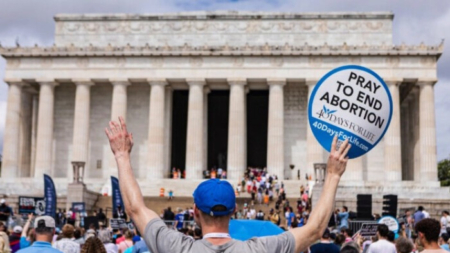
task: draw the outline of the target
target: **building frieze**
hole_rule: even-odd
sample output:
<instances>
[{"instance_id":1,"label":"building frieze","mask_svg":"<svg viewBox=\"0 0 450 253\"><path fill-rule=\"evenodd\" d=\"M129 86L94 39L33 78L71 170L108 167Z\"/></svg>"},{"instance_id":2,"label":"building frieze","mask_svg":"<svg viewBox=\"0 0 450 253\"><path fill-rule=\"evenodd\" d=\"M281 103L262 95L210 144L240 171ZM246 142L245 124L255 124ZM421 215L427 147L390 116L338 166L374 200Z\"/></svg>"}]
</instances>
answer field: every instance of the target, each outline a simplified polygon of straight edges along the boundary
<instances>
[{"instance_id":1,"label":"building frieze","mask_svg":"<svg viewBox=\"0 0 450 253\"><path fill-rule=\"evenodd\" d=\"M211 46L205 45L201 47L196 46L192 46L186 43L182 46L152 46L148 44L144 46L133 46L129 44L125 46L115 46L109 45L105 47L94 46L78 47L73 45L67 46L63 46L41 47L36 45L35 47L2 47L0 44L0 55L6 58L35 57L73 57L88 56L92 57L145 56L159 57L164 56L189 56L193 57L198 56L433 56L440 57L443 51L443 42L438 45L427 45L423 44L417 45L365 45L349 45L345 44L338 46L332 46L325 44L318 46L313 46L306 44L302 46L294 46L287 44L283 46L271 45L267 43L264 45L249 45L248 43L244 46L239 47L226 45L222 46ZM192 63L199 66L202 64L201 58L192 58ZM283 65L282 59L273 59L273 65ZM78 63L81 67L86 65L85 60L79 58ZM51 65L51 59L43 63L45 65ZM394 57L391 62L394 66L397 60ZM238 59L236 64L240 64Z\"/></svg>"}]
</instances>

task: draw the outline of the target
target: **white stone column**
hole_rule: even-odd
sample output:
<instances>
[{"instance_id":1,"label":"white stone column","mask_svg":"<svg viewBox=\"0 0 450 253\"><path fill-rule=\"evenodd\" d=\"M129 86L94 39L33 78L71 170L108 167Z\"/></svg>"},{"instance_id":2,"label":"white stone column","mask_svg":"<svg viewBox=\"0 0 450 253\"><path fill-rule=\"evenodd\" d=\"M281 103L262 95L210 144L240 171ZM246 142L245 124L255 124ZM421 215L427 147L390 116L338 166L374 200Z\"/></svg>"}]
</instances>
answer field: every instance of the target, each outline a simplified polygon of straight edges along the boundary
<instances>
[{"instance_id":1,"label":"white stone column","mask_svg":"<svg viewBox=\"0 0 450 253\"><path fill-rule=\"evenodd\" d=\"M153 79L148 81L151 86L150 98L149 119L148 146L148 159L147 163L148 165L147 176L146 174L147 179L161 179L164 175L164 154L165 132L164 125L165 119L164 115L165 99L165 86L167 85L167 81L163 79L159 79L157 80Z\"/></svg>"},{"instance_id":2,"label":"white stone column","mask_svg":"<svg viewBox=\"0 0 450 253\"><path fill-rule=\"evenodd\" d=\"M419 115L420 147L420 159L421 181L437 181L437 169L436 146L435 112L434 99L434 87L435 81L419 81L418 84L420 86L419 103L419 108L420 117Z\"/></svg>"},{"instance_id":3,"label":"white stone column","mask_svg":"<svg viewBox=\"0 0 450 253\"><path fill-rule=\"evenodd\" d=\"M165 157L163 178L164 177L166 178L170 177L171 165L171 158L172 136L172 117L173 95L173 91L172 87L168 86L166 86L165 91L165 97L166 95L165 102L165 124L164 128L165 134L165 142L164 146L165 152L164 157Z\"/></svg>"},{"instance_id":4,"label":"white stone column","mask_svg":"<svg viewBox=\"0 0 450 253\"><path fill-rule=\"evenodd\" d=\"M385 177L383 177L389 181L402 181L402 171L401 140L400 117L400 101L399 86L401 83L401 81L395 80L386 80L386 84L388 85L391 95L393 104L392 118L391 119L390 125L384 137Z\"/></svg>"},{"instance_id":5,"label":"white stone column","mask_svg":"<svg viewBox=\"0 0 450 253\"><path fill-rule=\"evenodd\" d=\"M75 102L74 117L73 136L72 149L72 157L71 162L85 162L84 175L84 179L88 174L85 168L88 168L89 158L89 148L90 130L89 132L90 124L90 92L91 86L95 84L88 79L74 79L73 81L76 86ZM70 175L73 173L67 173Z\"/></svg>"},{"instance_id":6,"label":"white stone column","mask_svg":"<svg viewBox=\"0 0 450 253\"><path fill-rule=\"evenodd\" d=\"M187 134L186 161L186 179L202 179L202 172L205 168L203 156L204 134L203 127L204 129L204 92L203 90L206 83L205 79L187 79L186 81L189 86L188 117Z\"/></svg>"},{"instance_id":7,"label":"white stone column","mask_svg":"<svg viewBox=\"0 0 450 253\"><path fill-rule=\"evenodd\" d=\"M115 121L118 122L118 119L121 115L126 121L127 111L127 88L131 83L126 79L111 79L110 82L113 86L112 102L111 111L111 121ZM108 168L103 171L103 178L109 180L110 176L117 176L118 172L117 171L117 165L113 154L109 151L109 164Z\"/></svg>"},{"instance_id":8,"label":"white stone column","mask_svg":"<svg viewBox=\"0 0 450 253\"><path fill-rule=\"evenodd\" d=\"M3 152L2 171L1 178L15 178L18 176L19 160L19 146L21 105L22 87L27 84L19 80L6 80L9 86L7 104L6 118L4 134Z\"/></svg>"},{"instance_id":9,"label":"white stone column","mask_svg":"<svg viewBox=\"0 0 450 253\"><path fill-rule=\"evenodd\" d=\"M306 144L307 152L307 169L299 168L303 171L302 180L307 172L308 175L314 175L314 163L324 163L324 149L316 139L310 127L308 119L306 120L307 138ZM308 87L308 107L311 94L314 88L318 81L316 80L306 80L306 84Z\"/></svg>"},{"instance_id":10,"label":"white stone column","mask_svg":"<svg viewBox=\"0 0 450 253\"><path fill-rule=\"evenodd\" d=\"M34 176L37 178L42 178L43 174L51 174L52 162L53 146L53 142L54 108L54 87L58 84L53 81L43 81L37 80L40 85L39 100L39 105L38 120L36 152Z\"/></svg>"},{"instance_id":11,"label":"white stone column","mask_svg":"<svg viewBox=\"0 0 450 253\"><path fill-rule=\"evenodd\" d=\"M269 86L269 105L268 128L268 140L267 165L268 173L277 175L279 180L284 180L284 94L283 90L287 80L277 79L268 79L267 82Z\"/></svg>"},{"instance_id":12,"label":"white stone column","mask_svg":"<svg viewBox=\"0 0 450 253\"><path fill-rule=\"evenodd\" d=\"M230 86L229 118L228 139L227 164L227 178L231 180L239 180L244 174L246 166L246 112L245 99L246 95L245 86L247 83L246 79L229 79L228 82Z\"/></svg>"},{"instance_id":13,"label":"white stone column","mask_svg":"<svg viewBox=\"0 0 450 253\"><path fill-rule=\"evenodd\" d=\"M126 80L110 80L110 81L113 86L112 104L111 115L111 120L118 121L119 116L123 116L126 121L127 111L127 88L130 84L130 82Z\"/></svg>"}]
</instances>

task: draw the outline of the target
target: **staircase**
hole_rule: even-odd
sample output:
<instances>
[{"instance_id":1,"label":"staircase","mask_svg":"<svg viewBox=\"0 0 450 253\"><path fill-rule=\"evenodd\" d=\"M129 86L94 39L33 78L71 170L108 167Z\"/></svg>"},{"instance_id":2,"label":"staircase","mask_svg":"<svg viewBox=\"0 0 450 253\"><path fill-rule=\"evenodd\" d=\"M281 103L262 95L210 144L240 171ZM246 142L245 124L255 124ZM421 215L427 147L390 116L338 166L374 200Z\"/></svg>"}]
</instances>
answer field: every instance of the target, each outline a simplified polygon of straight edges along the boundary
<instances>
[{"instance_id":1,"label":"staircase","mask_svg":"<svg viewBox=\"0 0 450 253\"><path fill-rule=\"evenodd\" d=\"M146 206L154 211L160 215L165 208L170 207L175 214L177 208L181 208L184 210L192 207L194 202L192 197L176 197L172 200L169 201L167 197L144 197L144 201ZM94 206L94 209L102 208L105 212L108 218L112 218L112 198L109 196L100 196L98 200ZM238 210L242 210L246 202L250 206L251 199L249 194L243 193L244 196L237 197L236 202L237 202ZM257 213L261 209L265 214L266 220L270 210L270 209L275 207L275 201L269 202L269 206L256 204L254 206ZM296 212L296 203L297 199L292 198L288 198L291 206ZM283 227L285 223L284 215L280 213L282 219L281 224Z\"/></svg>"}]
</instances>

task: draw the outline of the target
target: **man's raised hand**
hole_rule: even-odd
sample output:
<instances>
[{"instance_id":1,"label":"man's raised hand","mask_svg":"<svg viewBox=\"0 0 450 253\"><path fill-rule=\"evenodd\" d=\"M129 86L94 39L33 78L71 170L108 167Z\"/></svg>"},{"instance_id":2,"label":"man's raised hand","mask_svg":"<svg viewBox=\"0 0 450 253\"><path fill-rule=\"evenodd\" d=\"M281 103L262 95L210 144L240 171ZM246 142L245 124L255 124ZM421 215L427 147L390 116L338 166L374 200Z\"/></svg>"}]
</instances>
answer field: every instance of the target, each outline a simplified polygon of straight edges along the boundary
<instances>
[{"instance_id":1,"label":"man's raised hand","mask_svg":"<svg viewBox=\"0 0 450 253\"><path fill-rule=\"evenodd\" d=\"M111 149L114 155L117 157L121 156L125 154L129 154L131 152L133 144L133 138L132 134L127 132L126 124L123 117L119 117L119 123L112 121L109 122L109 129L105 127L105 132L109 140Z\"/></svg>"},{"instance_id":2,"label":"man's raised hand","mask_svg":"<svg viewBox=\"0 0 450 253\"><path fill-rule=\"evenodd\" d=\"M347 154L351 148L351 144L348 143L348 139L343 142L340 146L338 150L336 148L338 139L336 135L333 140L331 149L328 161L327 169L327 173L334 175L338 175L340 177L344 173L348 159Z\"/></svg>"}]
</instances>

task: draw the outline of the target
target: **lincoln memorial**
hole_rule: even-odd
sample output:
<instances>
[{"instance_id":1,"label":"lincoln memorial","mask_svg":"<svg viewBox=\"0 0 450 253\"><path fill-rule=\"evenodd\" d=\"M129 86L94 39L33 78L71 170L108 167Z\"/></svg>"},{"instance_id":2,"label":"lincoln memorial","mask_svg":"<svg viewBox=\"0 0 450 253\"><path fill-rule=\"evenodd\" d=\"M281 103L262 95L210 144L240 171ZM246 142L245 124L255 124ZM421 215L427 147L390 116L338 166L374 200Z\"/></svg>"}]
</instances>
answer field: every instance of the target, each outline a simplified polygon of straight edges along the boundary
<instances>
[{"instance_id":1,"label":"lincoln memorial","mask_svg":"<svg viewBox=\"0 0 450 253\"><path fill-rule=\"evenodd\" d=\"M306 174L312 176L311 184L315 181L314 164L325 163L328 155L316 140L308 126L307 111L308 97L318 80L331 69L344 65L360 65L370 68L380 75L389 87L394 105L391 124L382 141L367 155L350 161L338 194L338 200L344 201L357 193L398 194L400 199L430 196L439 200L441 193L448 194L448 189L439 187L437 176L434 86L437 81L437 62L443 51L443 44L393 45L393 12L350 13L286 13L225 11L138 15L118 14L56 15L54 46L0 47L0 54L7 60L5 82L9 85L0 190L2 194L30 194L42 191L44 173L53 177L59 194L67 195L67 185L73 181L74 166L84 171L83 180L89 190L100 192L117 170L104 131L110 120L124 116L135 141L132 156L132 165L145 196L158 196L160 187L175 189L175 194L189 196L202 178L204 169L221 166L226 171L228 179L235 185L241 180L247 167L265 168L284 182L289 196L297 196L299 185L307 185ZM169 179L173 167L185 171L186 179Z\"/></svg>"}]
</instances>

